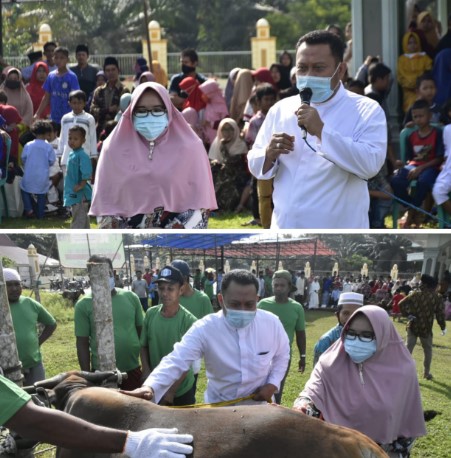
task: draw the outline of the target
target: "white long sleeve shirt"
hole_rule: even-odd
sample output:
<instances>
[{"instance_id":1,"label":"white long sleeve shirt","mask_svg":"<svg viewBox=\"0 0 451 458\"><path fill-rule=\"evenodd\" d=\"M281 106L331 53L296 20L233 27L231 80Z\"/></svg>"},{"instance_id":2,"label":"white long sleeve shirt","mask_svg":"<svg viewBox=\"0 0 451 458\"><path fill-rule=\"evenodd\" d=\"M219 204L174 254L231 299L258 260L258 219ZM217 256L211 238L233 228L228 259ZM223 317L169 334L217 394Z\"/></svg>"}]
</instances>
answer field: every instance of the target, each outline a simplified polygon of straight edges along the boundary
<instances>
[{"instance_id":1,"label":"white long sleeve shirt","mask_svg":"<svg viewBox=\"0 0 451 458\"><path fill-rule=\"evenodd\" d=\"M69 155L72 150L68 145L68 133L70 128L76 125L79 125L85 129L86 133L86 140L82 147L90 158L98 158L97 147L97 142L95 120L92 115L84 111L78 115L75 115L72 111L63 116L61 120L61 130L59 144L59 155L61 158L61 165L66 166Z\"/></svg>"},{"instance_id":2,"label":"white long sleeve shirt","mask_svg":"<svg viewBox=\"0 0 451 458\"><path fill-rule=\"evenodd\" d=\"M451 125L446 125L443 130L443 139L445 151L445 155L446 161L443 165L442 170L438 176L435 182L433 189L433 193L434 199L439 206L449 199L448 195L451 191Z\"/></svg>"},{"instance_id":3,"label":"white long sleeve shirt","mask_svg":"<svg viewBox=\"0 0 451 458\"><path fill-rule=\"evenodd\" d=\"M299 96L294 96L281 100L270 109L256 139L252 149L248 154L248 162L251 173L258 179L269 179L274 177L274 188L273 197L274 207L271 225L271 229L284 228L368 228L369 195L366 180L376 175L384 163L387 146L387 127L384 112L376 102L368 98L351 93L341 86L332 99L322 104L311 104L318 112L324 125L321 140L309 134L306 139L316 152L312 151L302 139L302 132L298 125L295 113L301 104ZM273 133L285 133L295 137L294 150L288 154L281 154L275 164L266 174L262 174L266 149L270 142Z\"/></svg>"},{"instance_id":4,"label":"white long sleeve shirt","mask_svg":"<svg viewBox=\"0 0 451 458\"><path fill-rule=\"evenodd\" d=\"M196 360L204 356L208 383L204 398L207 403L231 400L250 395L263 385L270 383L279 388L288 366L290 351L288 337L278 317L264 310L258 310L254 319L247 327L236 329L229 325L221 311L198 320L175 346L173 351L163 359L143 384L153 388L157 404L169 388L190 366Z\"/></svg>"}]
</instances>

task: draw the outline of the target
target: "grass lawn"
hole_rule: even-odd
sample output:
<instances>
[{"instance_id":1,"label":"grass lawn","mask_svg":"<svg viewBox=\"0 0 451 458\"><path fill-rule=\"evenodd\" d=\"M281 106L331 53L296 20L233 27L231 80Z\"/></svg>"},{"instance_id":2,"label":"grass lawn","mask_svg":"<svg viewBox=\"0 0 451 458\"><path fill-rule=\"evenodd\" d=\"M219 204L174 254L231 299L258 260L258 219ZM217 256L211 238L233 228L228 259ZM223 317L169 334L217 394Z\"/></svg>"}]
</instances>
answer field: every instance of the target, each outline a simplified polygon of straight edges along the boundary
<instances>
[{"instance_id":1,"label":"grass lawn","mask_svg":"<svg viewBox=\"0 0 451 458\"><path fill-rule=\"evenodd\" d=\"M451 444L451 382L451 332L443 337L436 322L434 328L434 350L432 366L433 380L429 381L422 379L422 372L423 353L420 345L416 345L413 356L417 364L420 387L424 406L424 410L434 410L438 412L437 416L427 423L427 436L418 440L413 450L412 458L444 458L450 456ZM67 304L58 294L48 293L43 293L41 297L43 303L58 321L58 327L54 334L43 346L44 361L48 377L72 369L78 369L73 328L73 308ZM288 407L292 406L294 400L307 381L312 367L313 346L318 338L337 322L331 311L308 311L306 315L307 329L307 368L305 374L301 374L296 371L298 356L297 348L293 348L293 358L291 370L286 382L282 404ZM202 370L199 379L197 399L202 400L201 394L205 388L205 375ZM405 324L395 322L396 326L401 335L405 336ZM51 457L51 453L40 456Z\"/></svg>"},{"instance_id":2,"label":"grass lawn","mask_svg":"<svg viewBox=\"0 0 451 458\"><path fill-rule=\"evenodd\" d=\"M3 218L0 227L2 229L70 229L71 218L66 219L56 215L46 216L43 220L20 218ZM242 226L247 222L253 219L252 215L249 211L245 211L237 215L232 212L214 212L209 220L208 229L228 229L251 230L262 229L262 226ZM387 229L392 229L392 215L385 217L385 225ZM422 226L423 229L433 229L438 227L436 222L430 222ZM97 223L95 218L91 217L91 229L97 229Z\"/></svg>"}]
</instances>

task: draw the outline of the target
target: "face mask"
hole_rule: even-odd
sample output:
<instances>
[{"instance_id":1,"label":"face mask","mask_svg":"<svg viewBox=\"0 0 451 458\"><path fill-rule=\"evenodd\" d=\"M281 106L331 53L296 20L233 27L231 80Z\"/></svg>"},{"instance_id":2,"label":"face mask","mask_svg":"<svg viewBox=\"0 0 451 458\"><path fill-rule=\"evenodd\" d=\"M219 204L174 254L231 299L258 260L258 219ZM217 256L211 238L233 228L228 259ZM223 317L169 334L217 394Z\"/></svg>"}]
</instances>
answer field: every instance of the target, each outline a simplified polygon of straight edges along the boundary
<instances>
[{"instance_id":1,"label":"face mask","mask_svg":"<svg viewBox=\"0 0 451 458\"><path fill-rule=\"evenodd\" d=\"M21 84L22 83L18 80L6 80L5 82L5 86L10 89L19 89Z\"/></svg>"},{"instance_id":2,"label":"face mask","mask_svg":"<svg viewBox=\"0 0 451 458\"><path fill-rule=\"evenodd\" d=\"M235 328L244 328L252 322L256 315L256 311L250 311L234 310L226 308L227 313L225 316L225 318L230 325Z\"/></svg>"},{"instance_id":3,"label":"face mask","mask_svg":"<svg viewBox=\"0 0 451 458\"><path fill-rule=\"evenodd\" d=\"M195 72L196 68L194 67L182 64L181 69L183 74L188 74L194 72Z\"/></svg>"},{"instance_id":4,"label":"face mask","mask_svg":"<svg viewBox=\"0 0 451 458\"><path fill-rule=\"evenodd\" d=\"M115 287L115 281L114 277L109 277L109 285L111 292Z\"/></svg>"},{"instance_id":5,"label":"face mask","mask_svg":"<svg viewBox=\"0 0 451 458\"><path fill-rule=\"evenodd\" d=\"M344 344L345 350L353 361L354 363L359 364L363 362L368 359L376 353L377 345L375 340L368 342L363 342L356 338L355 340L351 340L345 339Z\"/></svg>"},{"instance_id":6,"label":"face mask","mask_svg":"<svg viewBox=\"0 0 451 458\"><path fill-rule=\"evenodd\" d=\"M168 116L165 112L165 114L161 116L154 116L150 114L142 118L134 117L133 120L134 127L136 131L149 141L153 141L163 133L168 126L169 121Z\"/></svg>"},{"instance_id":7,"label":"face mask","mask_svg":"<svg viewBox=\"0 0 451 458\"><path fill-rule=\"evenodd\" d=\"M296 76L296 85L299 91L307 87L309 87L312 91L312 95L311 102L316 103L320 103L325 101L329 99L333 94L336 88L331 89L331 81L337 72L339 67L338 66L333 75L329 77L303 76L299 75Z\"/></svg>"}]
</instances>

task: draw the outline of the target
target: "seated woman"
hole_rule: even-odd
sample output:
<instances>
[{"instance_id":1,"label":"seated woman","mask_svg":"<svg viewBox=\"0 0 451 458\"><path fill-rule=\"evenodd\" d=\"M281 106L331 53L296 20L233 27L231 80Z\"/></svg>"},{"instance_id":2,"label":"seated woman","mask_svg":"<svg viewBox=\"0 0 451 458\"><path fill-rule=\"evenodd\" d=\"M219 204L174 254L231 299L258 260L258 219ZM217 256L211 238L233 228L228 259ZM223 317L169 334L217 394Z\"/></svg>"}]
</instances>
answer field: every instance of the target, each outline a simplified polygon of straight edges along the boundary
<instances>
[{"instance_id":1,"label":"seated woman","mask_svg":"<svg viewBox=\"0 0 451 458\"><path fill-rule=\"evenodd\" d=\"M242 192L249 180L249 174L246 164L247 145L240 137L239 129L237 124L232 118L225 118L219 123L217 135L212 144L209 151L209 156L213 171L215 191L219 209L225 211L231 211L235 209L240 201Z\"/></svg>"},{"instance_id":2,"label":"seated woman","mask_svg":"<svg viewBox=\"0 0 451 458\"><path fill-rule=\"evenodd\" d=\"M358 430L378 442L391 457L407 456L415 438L426 434L420 393L415 364L412 358L386 312L378 306L370 305L359 308L346 323L340 339L321 356L303 390L295 401L294 408L308 414L322 418L329 422Z\"/></svg>"},{"instance_id":3,"label":"seated woman","mask_svg":"<svg viewBox=\"0 0 451 458\"><path fill-rule=\"evenodd\" d=\"M171 102L167 90L158 83L148 82L140 85L135 89L130 106L126 109L116 127L104 143L96 171L96 180L90 214L100 217L99 226L103 228L207 228L209 211L217 208L212 179L208 158L201 141Z\"/></svg>"}]
</instances>

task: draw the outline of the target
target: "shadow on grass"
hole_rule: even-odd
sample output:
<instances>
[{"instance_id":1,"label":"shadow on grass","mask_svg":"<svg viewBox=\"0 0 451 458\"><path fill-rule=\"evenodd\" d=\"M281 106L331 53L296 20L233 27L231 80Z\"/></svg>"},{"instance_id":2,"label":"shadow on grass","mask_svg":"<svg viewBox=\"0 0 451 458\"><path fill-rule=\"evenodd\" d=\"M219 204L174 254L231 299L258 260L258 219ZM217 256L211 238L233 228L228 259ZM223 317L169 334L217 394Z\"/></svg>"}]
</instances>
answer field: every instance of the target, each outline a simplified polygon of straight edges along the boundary
<instances>
[{"instance_id":1,"label":"shadow on grass","mask_svg":"<svg viewBox=\"0 0 451 458\"><path fill-rule=\"evenodd\" d=\"M451 388L449 384L441 382L438 381L433 379L434 380L426 381L420 381L420 385L422 389L427 389L436 393L444 396L450 400L451 400Z\"/></svg>"}]
</instances>

